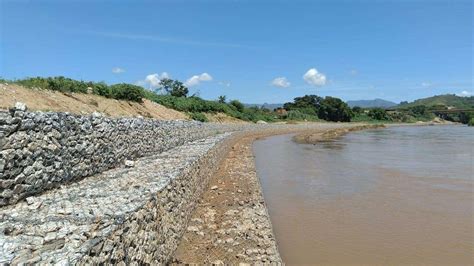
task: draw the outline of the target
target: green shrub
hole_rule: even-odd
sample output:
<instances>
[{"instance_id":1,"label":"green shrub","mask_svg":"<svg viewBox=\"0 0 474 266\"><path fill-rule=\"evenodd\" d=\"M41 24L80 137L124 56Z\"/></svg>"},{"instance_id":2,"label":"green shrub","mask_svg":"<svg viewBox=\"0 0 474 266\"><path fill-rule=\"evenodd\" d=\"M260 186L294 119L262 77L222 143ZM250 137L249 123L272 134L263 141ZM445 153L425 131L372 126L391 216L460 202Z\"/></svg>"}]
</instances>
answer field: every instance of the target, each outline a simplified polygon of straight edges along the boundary
<instances>
[{"instance_id":1,"label":"green shrub","mask_svg":"<svg viewBox=\"0 0 474 266\"><path fill-rule=\"evenodd\" d=\"M55 77L41 78L43 77L28 78L21 80L15 81L15 83L31 88L35 87L38 88L50 90L65 92L86 93L87 91L88 84L82 81L78 81L60 76L59 77Z\"/></svg>"},{"instance_id":2,"label":"green shrub","mask_svg":"<svg viewBox=\"0 0 474 266\"><path fill-rule=\"evenodd\" d=\"M352 106L352 110L354 114L360 114L363 110L362 108L358 106L354 106L353 108Z\"/></svg>"},{"instance_id":3,"label":"green shrub","mask_svg":"<svg viewBox=\"0 0 474 266\"><path fill-rule=\"evenodd\" d=\"M244 106L240 101L236 100L231 100L229 104L233 106L237 109L237 111L241 112L243 111L245 107Z\"/></svg>"},{"instance_id":4,"label":"green shrub","mask_svg":"<svg viewBox=\"0 0 474 266\"><path fill-rule=\"evenodd\" d=\"M194 112L189 114L191 119L202 122L208 122L208 120L206 116L202 113L200 113Z\"/></svg>"},{"instance_id":5,"label":"green shrub","mask_svg":"<svg viewBox=\"0 0 474 266\"><path fill-rule=\"evenodd\" d=\"M469 120L468 125L469 126L474 126L474 117L473 117Z\"/></svg>"},{"instance_id":6,"label":"green shrub","mask_svg":"<svg viewBox=\"0 0 474 266\"><path fill-rule=\"evenodd\" d=\"M116 84L109 87L110 91L111 94L114 99L126 100L138 102L142 102L142 97L143 99L145 95L144 90L142 87L130 84L122 83L118 84Z\"/></svg>"},{"instance_id":7,"label":"green shrub","mask_svg":"<svg viewBox=\"0 0 474 266\"><path fill-rule=\"evenodd\" d=\"M368 116L376 120L389 120L389 118L386 111L384 109L380 108L373 108L369 110Z\"/></svg>"},{"instance_id":8,"label":"green shrub","mask_svg":"<svg viewBox=\"0 0 474 266\"><path fill-rule=\"evenodd\" d=\"M102 96L109 98L112 97L111 90L109 86L103 82L98 83L94 84L91 86L93 89L93 94L99 95Z\"/></svg>"},{"instance_id":9,"label":"green shrub","mask_svg":"<svg viewBox=\"0 0 474 266\"><path fill-rule=\"evenodd\" d=\"M306 113L301 112L298 110L291 110L289 111L288 111L285 117L286 119L291 120L298 120L305 121L303 120L312 121L318 120L317 116L313 115L310 115Z\"/></svg>"}]
</instances>

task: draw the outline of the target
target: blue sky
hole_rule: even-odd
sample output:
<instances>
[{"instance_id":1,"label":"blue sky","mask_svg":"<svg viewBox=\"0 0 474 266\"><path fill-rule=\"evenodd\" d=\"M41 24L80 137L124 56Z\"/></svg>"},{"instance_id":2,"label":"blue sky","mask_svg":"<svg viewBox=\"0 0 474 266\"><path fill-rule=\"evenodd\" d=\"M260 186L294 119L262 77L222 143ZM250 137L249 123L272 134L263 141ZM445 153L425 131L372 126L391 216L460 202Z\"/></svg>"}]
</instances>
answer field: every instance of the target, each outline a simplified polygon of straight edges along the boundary
<instances>
[{"instance_id":1,"label":"blue sky","mask_svg":"<svg viewBox=\"0 0 474 266\"><path fill-rule=\"evenodd\" d=\"M381 98L394 101L410 100L442 93L473 94L473 5L470 1L235 1L13 1L1 0L0 77L11 79L32 76L52 76L61 75L77 79L103 81L111 84L121 82L140 84L148 88L153 87L160 78L167 76L187 82L192 92L210 100L222 95L249 103L280 103L305 94L330 95L347 100Z\"/></svg>"}]
</instances>

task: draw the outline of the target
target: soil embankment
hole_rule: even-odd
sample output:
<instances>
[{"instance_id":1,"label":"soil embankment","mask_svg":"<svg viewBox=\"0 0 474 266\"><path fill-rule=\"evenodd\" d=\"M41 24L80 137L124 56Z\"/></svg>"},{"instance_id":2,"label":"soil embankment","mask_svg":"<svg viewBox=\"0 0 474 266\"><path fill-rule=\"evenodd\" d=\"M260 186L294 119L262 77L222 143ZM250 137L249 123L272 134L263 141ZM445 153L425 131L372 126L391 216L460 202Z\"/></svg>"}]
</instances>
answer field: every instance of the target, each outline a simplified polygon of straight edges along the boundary
<instances>
[{"instance_id":1,"label":"soil embankment","mask_svg":"<svg viewBox=\"0 0 474 266\"><path fill-rule=\"evenodd\" d=\"M135 117L139 116L164 120L172 120L181 119L190 120L186 114L163 106L146 99L141 103L112 99L92 94L72 93L64 93L55 91L36 89L31 89L13 84L0 84L0 109L7 109L15 105L15 102L21 102L26 104L30 110L39 111L68 112L81 115L86 115L95 112L99 112L112 117Z\"/></svg>"}]
</instances>

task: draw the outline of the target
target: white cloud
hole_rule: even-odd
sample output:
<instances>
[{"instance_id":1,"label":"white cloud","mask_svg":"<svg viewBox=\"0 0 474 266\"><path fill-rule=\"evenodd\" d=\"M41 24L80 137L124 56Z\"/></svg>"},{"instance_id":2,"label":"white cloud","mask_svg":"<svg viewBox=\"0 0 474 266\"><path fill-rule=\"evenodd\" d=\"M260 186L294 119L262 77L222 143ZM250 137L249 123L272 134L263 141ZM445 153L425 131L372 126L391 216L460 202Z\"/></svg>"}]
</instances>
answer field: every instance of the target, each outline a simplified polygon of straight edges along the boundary
<instances>
[{"instance_id":1,"label":"white cloud","mask_svg":"<svg viewBox=\"0 0 474 266\"><path fill-rule=\"evenodd\" d=\"M354 76L358 74L358 71L355 69L351 69L349 73Z\"/></svg>"},{"instance_id":2,"label":"white cloud","mask_svg":"<svg viewBox=\"0 0 474 266\"><path fill-rule=\"evenodd\" d=\"M113 68L112 69L112 73L119 74L125 72L125 69L119 67L115 67Z\"/></svg>"},{"instance_id":3,"label":"white cloud","mask_svg":"<svg viewBox=\"0 0 474 266\"><path fill-rule=\"evenodd\" d=\"M170 76L167 72L163 72L160 74L156 73L147 75L144 80L137 81L136 84L141 86L145 86L151 89L155 89L159 87L160 87L160 82L161 80L166 78L170 78Z\"/></svg>"},{"instance_id":4,"label":"white cloud","mask_svg":"<svg viewBox=\"0 0 474 266\"><path fill-rule=\"evenodd\" d=\"M314 68L310 68L304 75L303 78L306 82L307 83L314 86L322 86L326 84L326 76L318 71L318 70Z\"/></svg>"},{"instance_id":5,"label":"white cloud","mask_svg":"<svg viewBox=\"0 0 474 266\"><path fill-rule=\"evenodd\" d=\"M422 82L421 85L423 87L430 87L432 84L429 82Z\"/></svg>"},{"instance_id":6,"label":"white cloud","mask_svg":"<svg viewBox=\"0 0 474 266\"><path fill-rule=\"evenodd\" d=\"M292 84L285 78L287 77L276 77L271 83L272 85L277 87L286 88L290 86Z\"/></svg>"},{"instance_id":7,"label":"white cloud","mask_svg":"<svg viewBox=\"0 0 474 266\"><path fill-rule=\"evenodd\" d=\"M195 86L201 83L202 82L206 81L210 81L213 79L212 76L207 73L203 73L199 75L195 75L186 80L185 85L189 87Z\"/></svg>"},{"instance_id":8,"label":"white cloud","mask_svg":"<svg viewBox=\"0 0 474 266\"><path fill-rule=\"evenodd\" d=\"M457 96L464 97L474 96L473 95L473 93L468 91L464 91L466 90L462 91L462 92L457 94Z\"/></svg>"}]
</instances>

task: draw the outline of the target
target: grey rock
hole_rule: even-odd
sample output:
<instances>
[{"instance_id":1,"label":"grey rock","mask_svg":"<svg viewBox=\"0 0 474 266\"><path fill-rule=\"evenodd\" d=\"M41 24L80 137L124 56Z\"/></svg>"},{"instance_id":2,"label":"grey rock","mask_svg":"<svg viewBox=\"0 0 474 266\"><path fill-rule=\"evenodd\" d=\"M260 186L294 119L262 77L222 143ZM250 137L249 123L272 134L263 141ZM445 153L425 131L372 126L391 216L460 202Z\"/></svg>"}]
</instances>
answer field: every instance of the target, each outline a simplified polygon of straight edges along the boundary
<instances>
[{"instance_id":1,"label":"grey rock","mask_svg":"<svg viewBox=\"0 0 474 266\"><path fill-rule=\"evenodd\" d=\"M125 160L124 164L125 164L126 167L134 167L135 166L135 162L131 160Z\"/></svg>"},{"instance_id":2,"label":"grey rock","mask_svg":"<svg viewBox=\"0 0 474 266\"><path fill-rule=\"evenodd\" d=\"M15 107L16 110L24 112L27 111L27 107L26 104L25 104L21 102L16 102L14 107Z\"/></svg>"}]
</instances>

